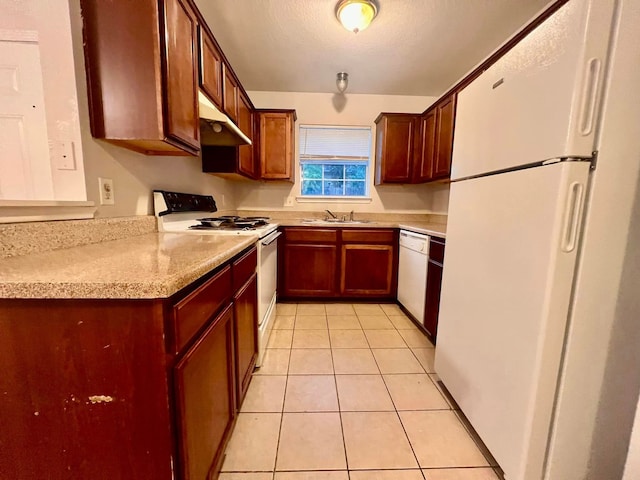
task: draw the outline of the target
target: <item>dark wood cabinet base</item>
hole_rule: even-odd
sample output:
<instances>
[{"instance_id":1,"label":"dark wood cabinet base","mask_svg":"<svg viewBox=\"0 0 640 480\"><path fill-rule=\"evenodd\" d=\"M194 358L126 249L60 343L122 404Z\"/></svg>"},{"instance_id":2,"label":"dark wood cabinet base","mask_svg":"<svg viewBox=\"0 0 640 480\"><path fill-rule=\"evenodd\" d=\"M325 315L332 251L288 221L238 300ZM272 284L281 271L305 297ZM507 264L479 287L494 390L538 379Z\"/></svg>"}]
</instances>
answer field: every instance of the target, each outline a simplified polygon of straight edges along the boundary
<instances>
[{"instance_id":1,"label":"dark wood cabinet base","mask_svg":"<svg viewBox=\"0 0 640 480\"><path fill-rule=\"evenodd\" d=\"M246 392L257 353L257 310L256 251L254 247L167 299L127 300L0 299L0 306L0 409L0 479L131 479L178 480L216 478L223 460L223 453L237 416L240 397Z\"/></svg>"}]
</instances>

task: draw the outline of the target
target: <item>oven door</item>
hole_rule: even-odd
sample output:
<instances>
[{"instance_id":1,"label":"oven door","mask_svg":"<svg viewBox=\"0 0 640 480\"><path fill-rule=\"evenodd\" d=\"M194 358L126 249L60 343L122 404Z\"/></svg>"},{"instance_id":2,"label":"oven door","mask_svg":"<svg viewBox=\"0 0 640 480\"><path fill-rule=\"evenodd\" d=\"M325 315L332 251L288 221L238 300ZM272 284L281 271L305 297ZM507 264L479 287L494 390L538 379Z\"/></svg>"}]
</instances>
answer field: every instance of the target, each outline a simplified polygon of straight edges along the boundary
<instances>
[{"instance_id":1,"label":"oven door","mask_svg":"<svg viewBox=\"0 0 640 480\"><path fill-rule=\"evenodd\" d=\"M275 319L275 312L277 276L277 252L278 248L277 244L277 240L281 233L275 232L259 240L258 245L258 353L258 357L256 361L256 367L261 367L266 351L267 344Z\"/></svg>"},{"instance_id":2,"label":"oven door","mask_svg":"<svg viewBox=\"0 0 640 480\"><path fill-rule=\"evenodd\" d=\"M259 327L263 324L268 316L269 309L273 307L272 303L276 295L277 273L277 240L282 232L275 232L263 238L259 242L259 254L258 287L259 296L258 317Z\"/></svg>"}]
</instances>

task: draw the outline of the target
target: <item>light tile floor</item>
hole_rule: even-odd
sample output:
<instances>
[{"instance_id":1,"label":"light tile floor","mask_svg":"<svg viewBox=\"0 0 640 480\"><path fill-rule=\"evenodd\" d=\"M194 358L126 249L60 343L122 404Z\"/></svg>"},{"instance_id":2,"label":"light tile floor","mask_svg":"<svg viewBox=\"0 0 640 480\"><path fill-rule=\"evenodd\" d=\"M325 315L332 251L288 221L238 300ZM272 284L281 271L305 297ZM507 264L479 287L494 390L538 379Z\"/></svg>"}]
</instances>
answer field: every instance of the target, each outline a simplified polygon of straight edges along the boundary
<instances>
[{"instance_id":1,"label":"light tile floor","mask_svg":"<svg viewBox=\"0 0 640 480\"><path fill-rule=\"evenodd\" d=\"M220 480L495 480L499 478L475 443L446 397L440 392L433 366L435 348L395 304L277 304L277 314L263 366L255 372L227 450Z\"/></svg>"}]
</instances>

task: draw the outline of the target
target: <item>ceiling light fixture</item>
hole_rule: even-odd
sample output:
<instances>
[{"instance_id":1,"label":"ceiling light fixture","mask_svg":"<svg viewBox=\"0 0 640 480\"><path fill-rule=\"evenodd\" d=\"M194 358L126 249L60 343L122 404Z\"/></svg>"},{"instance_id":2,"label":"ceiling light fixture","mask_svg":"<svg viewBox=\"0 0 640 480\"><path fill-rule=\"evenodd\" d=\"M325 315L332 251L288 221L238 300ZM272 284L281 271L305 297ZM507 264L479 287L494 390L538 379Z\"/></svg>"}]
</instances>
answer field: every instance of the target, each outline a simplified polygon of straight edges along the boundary
<instances>
[{"instance_id":1,"label":"ceiling light fixture","mask_svg":"<svg viewBox=\"0 0 640 480\"><path fill-rule=\"evenodd\" d=\"M348 30L357 33L367 28L377 14L378 9L373 0L340 0L336 7L336 16L342 25Z\"/></svg>"},{"instance_id":2,"label":"ceiling light fixture","mask_svg":"<svg viewBox=\"0 0 640 480\"><path fill-rule=\"evenodd\" d=\"M340 72L338 73L337 74L336 83L338 90L340 93L344 93L348 85L348 73L344 72Z\"/></svg>"}]
</instances>

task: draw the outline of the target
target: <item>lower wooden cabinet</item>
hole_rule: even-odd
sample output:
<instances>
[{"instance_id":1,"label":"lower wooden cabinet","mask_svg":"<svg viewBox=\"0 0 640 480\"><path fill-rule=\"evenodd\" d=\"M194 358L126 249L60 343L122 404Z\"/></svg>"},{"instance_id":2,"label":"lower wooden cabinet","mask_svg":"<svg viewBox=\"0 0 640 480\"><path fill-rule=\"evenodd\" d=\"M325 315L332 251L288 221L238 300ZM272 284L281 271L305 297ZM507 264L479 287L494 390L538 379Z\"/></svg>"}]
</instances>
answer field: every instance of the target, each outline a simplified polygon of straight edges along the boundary
<instances>
[{"instance_id":1,"label":"lower wooden cabinet","mask_svg":"<svg viewBox=\"0 0 640 480\"><path fill-rule=\"evenodd\" d=\"M176 365L174 375L177 398L177 411L179 439L180 463L184 479L206 479L217 463L221 463L225 439L229 434L232 427L236 409L235 395L235 380L233 346L234 331L232 305L228 307L216 317L197 342Z\"/></svg>"},{"instance_id":2,"label":"lower wooden cabinet","mask_svg":"<svg viewBox=\"0 0 640 480\"><path fill-rule=\"evenodd\" d=\"M397 231L393 229L367 229L290 227L283 229L284 239L279 245L280 267L278 271L280 297L289 299L304 298L366 298L389 299L395 298L396 291L398 239Z\"/></svg>"},{"instance_id":3,"label":"lower wooden cabinet","mask_svg":"<svg viewBox=\"0 0 640 480\"><path fill-rule=\"evenodd\" d=\"M216 478L239 407L237 399L246 391L257 352L256 251L253 247L167 299L111 300L85 299L0 299L0 381L2 424L0 431L0 478L86 479L91 478L177 480Z\"/></svg>"},{"instance_id":4,"label":"lower wooden cabinet","mask_svg":"<svg viewBox=\"0 0 640 480\"><path fill-rule=\"evenodd\" d=\"M440 299L443 270L443 262L444 256L445 240L435 237L431 237L429 250L430 254L428 264L426 288L425 313L424 316L424 326L434 343L436 342Z\"/></svg>"},{"instance_id":5,"label":"lower wooden cabinet","mask_svg":"<svg viewBox=\"0 0 640 480\"><path fill-rule=\"evenodd\" d=\"M234 309L235 344L235 356L237 387L237 405L240 406L248 388L256 361L258 349L257 303L257 276L254 272L248 281L236 294L233 301Z\"/></svg>"},{"instance_id":6,"label":"lower wooden cabinet","mask_svg":"<svg viewBox=\"0 0 640 480\"><path fill-rule=\"evenodd\" d=\"M396 250L393 245L350 245L342 245L342 260L340 292L343 296L391 296L393 289L394 254Z\"/></svg>"},{"instance_id":7,"label":"lower wooden cabinet","mask_svg":"<svg viewBox=\"0 0 640 480\"><path fill-rule=\"evenodd\" d=\"M282 296L287 297L331 297L337 295L336 282L337 260L338 247L334 244L315 244L287 243L285 241L282 248L283 268L278 270L281 274Z\"/></svg>"}]
</instances>

